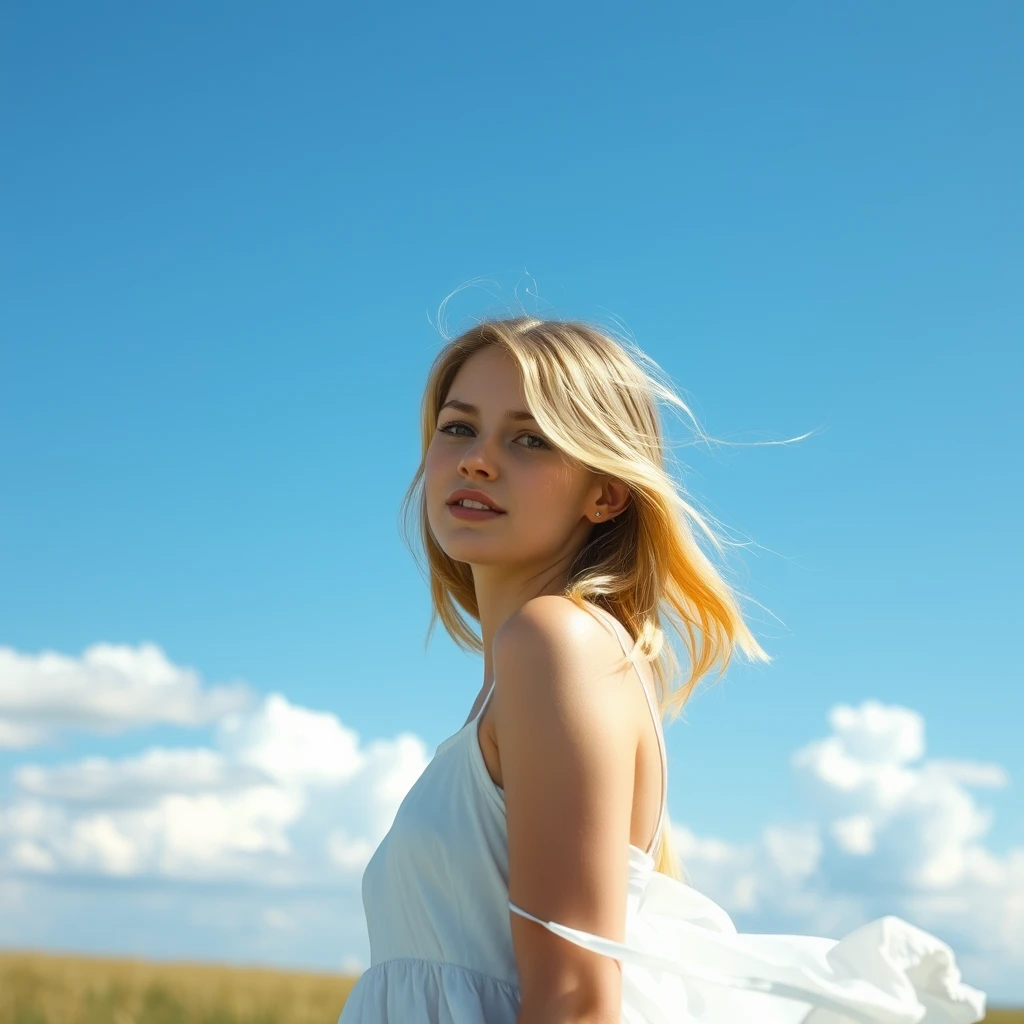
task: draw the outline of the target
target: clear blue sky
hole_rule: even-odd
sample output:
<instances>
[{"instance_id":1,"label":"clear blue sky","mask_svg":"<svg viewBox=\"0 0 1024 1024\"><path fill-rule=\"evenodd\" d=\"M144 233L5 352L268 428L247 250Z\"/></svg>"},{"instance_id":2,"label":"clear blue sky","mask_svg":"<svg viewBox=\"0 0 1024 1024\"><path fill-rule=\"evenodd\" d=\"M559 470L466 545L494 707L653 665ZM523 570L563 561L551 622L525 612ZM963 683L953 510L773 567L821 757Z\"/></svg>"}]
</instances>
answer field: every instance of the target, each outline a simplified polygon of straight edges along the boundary
<instances>
[{"instance_id":1,"label":"clear blue sky","mask_svg":"<svg viewBox=\"0 0 1024 1024\"><path fill-rule=\"evenodd\" d=\"M449 304L450 330L519 301L531 312L621 324L676 382L711 435L748 445L815 432L797 444L679 450L689 491L751 545L733 557L755 630L773 665L735 668L668 730L671 817L697 834L744 845L768 822L798 823L808 816L789 763L792 752L829 734L829 709L872 699L916 710L925 720L927 757L1001 765L1008 783L970 792L993 817L981 844L997 859L1024 848L1020 572L1024 222L1024 13L1018 3L661 5L633 10L605 4L427 5L48 4L8 7L0 47L3 248L0 312L0 644L29 658L49 649L77 659L91 643L155 644L211 687L232 681L335 716L366 741L414 731L431 748L462 724L481 683L481 667L439 632L424 653L427 593L396 530L397 505L418 461L418 406L427 367L441 340L432 322L445 295L477 278ZM45 742L0 751L0 801L17 802L16 770L209 742L211 728L153 723L117 732L70 727ZM338 949L266 954L275 962L335 963L347 949ZM63 933L32 933L36 944L91 946L65 919ZM203 956L257 956L225 940ZM152 937L142 952L181 952Z\"/></svg>"}]
</instances>

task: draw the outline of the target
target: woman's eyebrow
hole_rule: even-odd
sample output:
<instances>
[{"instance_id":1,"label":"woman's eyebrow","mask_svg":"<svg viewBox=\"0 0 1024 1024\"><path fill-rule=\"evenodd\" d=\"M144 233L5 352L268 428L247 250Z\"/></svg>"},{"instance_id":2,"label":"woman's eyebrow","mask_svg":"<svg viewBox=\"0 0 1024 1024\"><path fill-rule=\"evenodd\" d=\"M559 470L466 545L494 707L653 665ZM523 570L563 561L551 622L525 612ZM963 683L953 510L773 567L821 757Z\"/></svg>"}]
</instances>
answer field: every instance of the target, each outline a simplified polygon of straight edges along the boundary
<instances>
[{"instance_id":1,"label":"woman's eyebrow","mask_svg":"<svg viewBox=\"0 0 1024 1024\"><path fill-rule=\"evenodd\" d=\"M479 415L479 410L475 405L452 399L443 404L439 412L446 408L451 407L468 414L475 415ZM528 420L536 421L534 417L529 411L524 411L508 410L505 415L506 419L519 421Z\"/></svg>"}]
</instances>

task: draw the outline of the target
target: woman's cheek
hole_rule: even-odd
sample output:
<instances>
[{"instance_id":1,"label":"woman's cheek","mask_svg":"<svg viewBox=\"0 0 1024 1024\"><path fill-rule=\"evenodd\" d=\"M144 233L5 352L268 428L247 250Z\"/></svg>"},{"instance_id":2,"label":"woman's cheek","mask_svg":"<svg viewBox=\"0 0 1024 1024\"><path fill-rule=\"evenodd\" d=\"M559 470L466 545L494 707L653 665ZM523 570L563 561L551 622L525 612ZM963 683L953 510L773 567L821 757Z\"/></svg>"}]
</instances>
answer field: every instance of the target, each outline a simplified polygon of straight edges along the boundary
<instances>
[{"instance_id":1,"label":"woman's cheek","mask_svg":"<svg viewBox=\"0 0 1024 1024\"><path fill-rule=\"evenodd\" d=\"M433 489L440 485L441 469L441 459L440 454L433 445L427 452L424 461L424 481L429 493Z\"/></svg>"}]
</instances>

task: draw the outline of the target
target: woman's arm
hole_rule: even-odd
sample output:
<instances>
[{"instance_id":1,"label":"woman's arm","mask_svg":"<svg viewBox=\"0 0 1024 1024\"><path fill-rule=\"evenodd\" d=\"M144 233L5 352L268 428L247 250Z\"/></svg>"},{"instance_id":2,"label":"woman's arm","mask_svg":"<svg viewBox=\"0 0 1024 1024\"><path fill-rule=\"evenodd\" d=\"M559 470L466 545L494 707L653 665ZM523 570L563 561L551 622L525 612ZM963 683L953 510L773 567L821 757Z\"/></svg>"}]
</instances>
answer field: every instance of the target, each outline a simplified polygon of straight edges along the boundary
<instances>
[{"instance_id":1,"label":"woman's arm","mask_svg":"<svg viewBox=\"0 0 1024 1024\"><path fill-rule=\"evenodd\" d=\"M603 625L562 597L552 595L532 599L498 629L491 648L496 680L493 717L505 796L509 850L509 894L511 902L532 915L620 940L624 937L635 761L638 739L637 682L631 668L612 671L622 656L621 646ZM521 1001L517 1024L618 1024L621 1017L621 966L617 961L578 947L510 910L513 945L519 974Z\"/></svg>"}]
</instances>

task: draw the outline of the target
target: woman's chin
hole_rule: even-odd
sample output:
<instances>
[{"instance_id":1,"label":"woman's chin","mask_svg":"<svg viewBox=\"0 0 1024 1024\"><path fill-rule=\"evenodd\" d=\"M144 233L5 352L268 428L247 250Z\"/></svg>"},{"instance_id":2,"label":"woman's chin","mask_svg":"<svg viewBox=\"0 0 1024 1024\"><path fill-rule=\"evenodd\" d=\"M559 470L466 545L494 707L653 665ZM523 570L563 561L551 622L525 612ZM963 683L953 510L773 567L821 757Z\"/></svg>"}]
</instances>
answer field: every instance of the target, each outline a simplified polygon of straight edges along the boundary
<instances>
[{"instance_id":1,"label":"woman's chin","mask_svg":"<svg viewBox=\"0 0 1024 1024\"><path fill-rule=\"evenodd\" d=\"M442 549L448 557L455 561L479 565L489 565L509 562L509 553L508 544L501 544L495 539L479 537L468 538L463 537L458 539L450 538L439 542Z\"/></svg>"},{"instance_id":2,"label":"woman's chin","mask_svg":"<svg viewBox=\"0 0 1024 1024\"><path fill-rule=\"evenodd\" d=\"M502 558L496 550L488 550L486 545L474 545L456 544L449 545L444 548L446 554L455 561L476 565L486 565L495 564L507 560Z\"/></svg>"}]
</instances>

